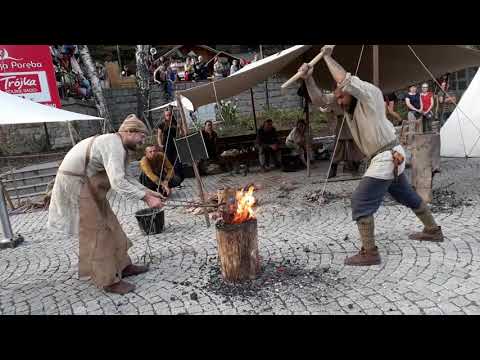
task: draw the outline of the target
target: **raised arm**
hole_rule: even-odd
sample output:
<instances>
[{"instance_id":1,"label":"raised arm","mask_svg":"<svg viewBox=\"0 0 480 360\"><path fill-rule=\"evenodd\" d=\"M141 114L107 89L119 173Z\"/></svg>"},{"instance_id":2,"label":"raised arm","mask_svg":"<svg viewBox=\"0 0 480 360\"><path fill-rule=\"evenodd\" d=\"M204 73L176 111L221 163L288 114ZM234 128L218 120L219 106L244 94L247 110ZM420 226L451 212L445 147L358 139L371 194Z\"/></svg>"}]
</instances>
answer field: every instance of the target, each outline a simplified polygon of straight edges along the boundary
<instances>
[{"instance_id":1,"label":"raised arm","mask_svg":"<svg viewBox=\"0 0 480 360\"><path fill-rule=\"evenodd\" d=\"M298 72L302 73L301 77L304 79L308 92L308 93L313 105L319 107L325 107L331 105L334 101L334 97L323 93L323 91L319 88L314 79L312 75L313 73L313 67L309 66L309 65L305 63L299 68Z\"/></svg>"}]
</instances>

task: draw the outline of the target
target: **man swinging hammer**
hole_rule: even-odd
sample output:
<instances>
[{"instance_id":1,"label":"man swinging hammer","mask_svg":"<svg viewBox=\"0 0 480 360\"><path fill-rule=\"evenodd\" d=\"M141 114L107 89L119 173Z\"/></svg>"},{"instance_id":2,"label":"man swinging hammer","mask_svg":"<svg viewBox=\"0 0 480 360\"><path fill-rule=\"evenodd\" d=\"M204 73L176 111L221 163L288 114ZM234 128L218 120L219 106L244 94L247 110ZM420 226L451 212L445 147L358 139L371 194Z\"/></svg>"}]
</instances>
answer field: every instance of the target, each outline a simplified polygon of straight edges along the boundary
<instances>
[{"instance_id":1,"label":"man swinging hammer","mask_svg":"<svg viewBox=\"0 0 480 360\"><path fill-rule=\"evenodd\" d=\"M362 247L359 253L345 260L346 265L368 266L380 264L381 260L374 238L374 215L382 203L384 196L387 192L397 201L413 210L425 227L422 232L412 234L408 237L413 240L443 242L443 236L441 227L437 225L428 207L410 185L404 172L405 166L405 155L404 150L397 139L393 125L389 122L386 116L383 95L379 88L348 73L331 56L333 49L332 45L323 46L324 59L331 74L337 84L334 94L323 94L313 78L313 67L303 63L299 70L306 84L312 103L317 106L343 109L346 124L350 129L355 142L359 148L369 159L369 166L357 189L353 192L351 204L353 220L357 223L362 243Z\"/></svg>"}]
</instances>

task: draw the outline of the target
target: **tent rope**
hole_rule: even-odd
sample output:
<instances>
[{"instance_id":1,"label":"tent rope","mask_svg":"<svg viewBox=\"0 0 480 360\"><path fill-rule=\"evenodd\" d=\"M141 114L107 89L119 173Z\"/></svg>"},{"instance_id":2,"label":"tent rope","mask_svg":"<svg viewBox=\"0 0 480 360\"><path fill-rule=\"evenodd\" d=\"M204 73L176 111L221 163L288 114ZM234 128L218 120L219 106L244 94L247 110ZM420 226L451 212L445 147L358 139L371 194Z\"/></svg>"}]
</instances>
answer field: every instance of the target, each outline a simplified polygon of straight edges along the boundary
<instances>
[{"instance_id":1,"label":"tent rope","mask_svg":"<svg viewBox=\"0 0 480 360\"><path fill-rule=\"evenodd\" d=\"M215 81L212 81L213 91L214 89L214 94L216 102L218 108L220 108L220 109L219 113L223 123L225 123L225 120L222 114L221 105L219 102L216 90Z\"/></svg>"}]
</instances>

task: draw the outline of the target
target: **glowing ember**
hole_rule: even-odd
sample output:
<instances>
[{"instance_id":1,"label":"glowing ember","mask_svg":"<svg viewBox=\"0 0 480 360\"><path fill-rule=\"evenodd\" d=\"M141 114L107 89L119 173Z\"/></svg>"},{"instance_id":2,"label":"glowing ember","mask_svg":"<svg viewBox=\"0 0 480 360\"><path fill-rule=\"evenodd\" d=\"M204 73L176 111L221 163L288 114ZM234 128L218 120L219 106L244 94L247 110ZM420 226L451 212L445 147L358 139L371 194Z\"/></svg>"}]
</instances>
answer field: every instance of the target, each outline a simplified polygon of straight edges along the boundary
<instances>
[{"instance_id":1,"label":"glowing ember","mask_svg":"<svg viewBox=\"0 0 480 360\"><path fill-rule=\"evenodd\" d=\"M255 203L255 199L253 195L254 186L250 186L248 191L241 190L236 192L236 197L237 207L232 223L237 224L245 222L255 218L254 215L253 206Z\"/></svg>"}]
</instances>

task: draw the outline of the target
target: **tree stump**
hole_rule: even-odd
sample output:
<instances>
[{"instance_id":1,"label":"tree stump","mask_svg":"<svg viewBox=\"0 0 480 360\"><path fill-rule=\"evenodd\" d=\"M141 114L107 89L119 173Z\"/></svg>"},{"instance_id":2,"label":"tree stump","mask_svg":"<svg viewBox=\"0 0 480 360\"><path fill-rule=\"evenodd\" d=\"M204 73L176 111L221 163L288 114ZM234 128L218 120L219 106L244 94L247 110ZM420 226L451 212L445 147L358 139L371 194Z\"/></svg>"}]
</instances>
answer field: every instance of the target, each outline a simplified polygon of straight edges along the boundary
<instances>
[{"instance_id":1,"label":"tree stump","mask_svg":"<svg viewBox=\"0 0 480 360\"><path fill-rule=\"evenodd\" d=\"M229 282L241 282L245 280L254 280L260 268L257 233L257 223L256 218L243 223L237 224L233 224L217 223L216 228L216 234L221 271L224 279Z\"/></svg>"},{"instance_id":2,"label":"tree stump","mask_svg":"<svg viewBox=\"0 0 480 360\"><path fill-rule=\"evenodd\" d=\"M433 174L440 169L440 134L415 134L412 146L412 185L423 200L427 203L431 202L433 197L432 191L433 183Z\"/></svg>"}]
</instances>

